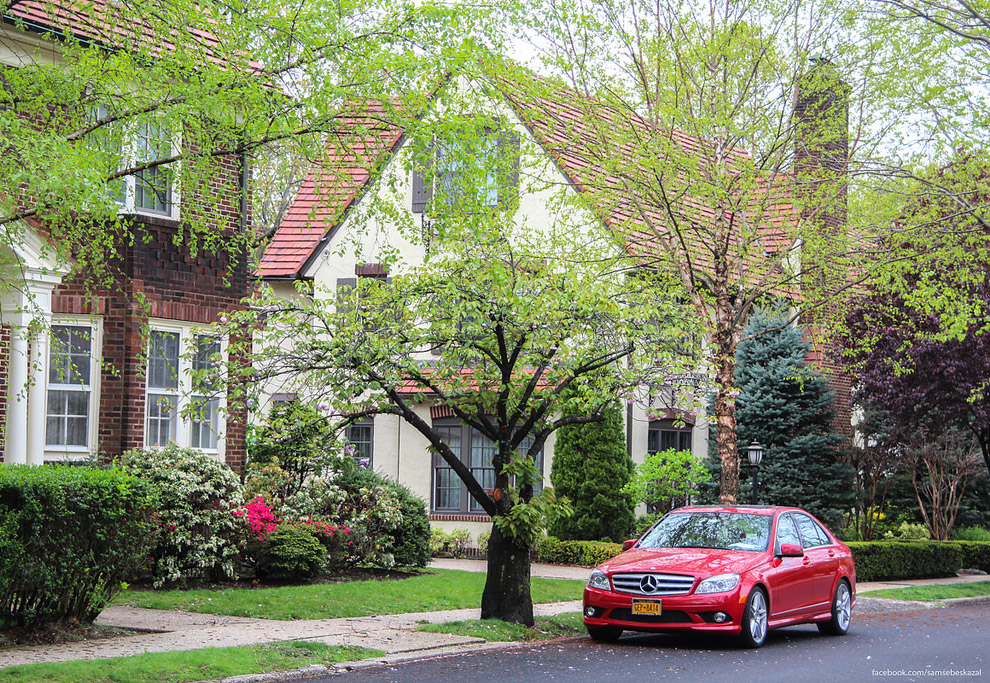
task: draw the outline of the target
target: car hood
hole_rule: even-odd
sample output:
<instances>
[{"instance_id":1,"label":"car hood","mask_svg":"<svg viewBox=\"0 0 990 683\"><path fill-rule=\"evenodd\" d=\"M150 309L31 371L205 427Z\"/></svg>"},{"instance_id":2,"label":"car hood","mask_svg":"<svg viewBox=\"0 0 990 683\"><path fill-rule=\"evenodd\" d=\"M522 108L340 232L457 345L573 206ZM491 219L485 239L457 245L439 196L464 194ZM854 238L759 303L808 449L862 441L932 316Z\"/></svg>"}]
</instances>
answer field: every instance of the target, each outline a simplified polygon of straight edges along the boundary
<instances>
[{"instance_id":1,"label":"car hood","mask_svg":"<svg viewBox=\"0 0 990 683\"><path fill-rule=\"evenodd\" d=\"M698 576L707 576L725 573L743 573L767 562L767 554L762 552L693 548L655 548L651 549L631 549L600 565L599 569L608 573L615 572L659 572L691 574Z\"/></svg>"}]
</instances>

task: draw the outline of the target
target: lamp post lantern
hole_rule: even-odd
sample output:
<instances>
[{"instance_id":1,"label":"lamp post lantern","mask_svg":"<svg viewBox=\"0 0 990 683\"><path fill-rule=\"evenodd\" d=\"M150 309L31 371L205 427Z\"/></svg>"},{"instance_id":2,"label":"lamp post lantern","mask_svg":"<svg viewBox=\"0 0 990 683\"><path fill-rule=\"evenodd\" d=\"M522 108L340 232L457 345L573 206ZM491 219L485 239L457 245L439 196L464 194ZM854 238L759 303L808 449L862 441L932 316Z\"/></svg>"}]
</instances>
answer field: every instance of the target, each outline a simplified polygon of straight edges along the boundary
<instances>
[{"instance_id":1,"label":"lamp post lantern","mask_svg":"<svg viewBox=\"0 0 990 683\"><path fill-rule=\"evenodd\" d=\"M758 471L763 455L763 447L757 442L752 442L749 446L747 450L749 460L753 468L753 481L752 504L757 506L758 502Z\"/></svg>"}]
</instances>

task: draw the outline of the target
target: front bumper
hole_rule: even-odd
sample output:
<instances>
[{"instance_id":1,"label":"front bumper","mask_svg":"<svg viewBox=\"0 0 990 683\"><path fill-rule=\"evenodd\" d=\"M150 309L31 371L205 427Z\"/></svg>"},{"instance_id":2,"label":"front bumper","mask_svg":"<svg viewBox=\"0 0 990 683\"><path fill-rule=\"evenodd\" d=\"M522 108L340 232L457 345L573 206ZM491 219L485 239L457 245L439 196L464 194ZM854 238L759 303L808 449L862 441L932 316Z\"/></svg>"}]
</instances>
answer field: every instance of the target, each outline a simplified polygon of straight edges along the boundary
<instances>
[{"instance_id":1,"label":"front bumper","mask_svg":"<svg viewBox=\"0 0 990 683\"><path fill-rule=\"evenodd\" d=\"M741 623L748 591L743 591L740 587L725 593L662 597L662 610L660 616L632 615L632 599L639 596L585 587L583 596L585 626L595 628L620 628L624 630L651 632L672 632L699 631L735 635L741 633ZM718 613L726 615L728 619L720 623L715 620ZM594 608L595 614L589 617L586 609L590 606Z\"/></svg>"}]
</instances>

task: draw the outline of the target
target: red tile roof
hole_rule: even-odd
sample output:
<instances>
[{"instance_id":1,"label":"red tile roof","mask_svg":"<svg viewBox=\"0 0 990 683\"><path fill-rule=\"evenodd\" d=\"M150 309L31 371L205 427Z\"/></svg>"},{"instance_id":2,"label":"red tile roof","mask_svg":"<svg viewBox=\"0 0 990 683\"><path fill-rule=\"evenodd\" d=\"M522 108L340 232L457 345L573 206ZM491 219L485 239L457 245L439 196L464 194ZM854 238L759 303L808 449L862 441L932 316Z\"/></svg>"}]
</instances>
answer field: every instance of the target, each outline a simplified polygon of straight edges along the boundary
<instances>
[{"instance_id":1,"label":"red tile roof","mask_svg":"<svg viewBox=\"0 0 990 683\"><path fill-rule=\"evenodd\" d=\"M215 33L202 26L182 25L171 25L167 34L147 21L140 21L133 8L126 3L118 3L107 0L14 0L4 8L2 15L5 21L22 21L31 26L72 36L81 41L95 43L109 47L136 44L152 53L176 51L178 42L175 38L180 35L192 36L197 44L196 49L214 63L225 66L231 53L223 48ZM250 62L247 66L254 69L261 69L260 63Z\"/></svg>"},{"instance_id":2,"label":"red tile roof","mask_svg":"<svg viewBox=\"0 0 990 683\"><path fill-rule=\"evenodd\" d=\"M328 143L323 163L311 172L302 185L297 196L263 255L258 267L258 275L267 278L296 278L322 240L341 220L347 211L355 202L373 174L396 148L402 136L400 129L384 120L384 109L379 103L362 107L360 112L346 116L341 121L340 131Z\"/></svg>"},{"instance_id":3,"label":"red tile roof","mask_svg":"<svg viewBox=\"0 0 990 683\"><path fill-rule=\"evenodd\" d=\"M713 165L713 143L671 128L659 131L639 115L585 99L572 90L535 76L538 88L503 79L502 86L509 102L570 180L586 195L607 226L620 232L630 253L648 261L658 256L658 233L665 233L672 217L678 221L679 232L696 271L711 271L715 259L713 226L717 218L715 208L685 179L705 176L705 164ZM768 262L763 253L774 254L794 243L793 231L800 223L800 210L792 199L790 177L780 174L770 181L756 177L749 171L745 178L757 183L727 202L734 211L726 215L732 219L757 222L752 231L735 230L729 236L736 243L732 253L741 255L737 273L765 269ZM676 169L677 158L696 165L689 173L670 173L663 180L672 216L658 203L637 205L620 177L614 175L598 161L610 158L642 158L660 153L675 161L668 166ZM729 173L741 174L751 160L748 150L733 147L722 154ZM589 110L595 118L609 122L612 129L623 130L625 135L603 139L602 127L589 124ZM742 245L742 234L753 240L752 244ZM643 148L634 146L641 141Z\"/></svg>"}]
</instances>

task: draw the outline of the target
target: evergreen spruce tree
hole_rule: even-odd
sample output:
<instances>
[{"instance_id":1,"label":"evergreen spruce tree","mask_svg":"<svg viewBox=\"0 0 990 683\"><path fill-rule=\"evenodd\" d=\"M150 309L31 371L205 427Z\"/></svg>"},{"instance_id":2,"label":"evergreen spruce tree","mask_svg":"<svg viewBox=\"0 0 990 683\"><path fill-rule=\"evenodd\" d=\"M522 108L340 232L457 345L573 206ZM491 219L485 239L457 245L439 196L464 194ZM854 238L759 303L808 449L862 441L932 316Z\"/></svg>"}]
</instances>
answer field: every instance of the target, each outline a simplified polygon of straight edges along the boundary
<instances>
[{"instance_id":1,"label":"evergreen spruce tree","mask_svg":"<svg viewBox=\"0 0 990 683\"><path fill-rule=\"evenodd\" d=\"M759 470L758 502L762 504L791 505L806 509L827 524L834 525L842 513L853 506L855 493L853 471L841 456L840 447L843 437L833 431L833 396L826 379L806 363L808 348L800 330L784 323L784 316L772 311L759 311L752 316L743 336L758 335L739 343L734 381L741 392L737 398L737 433L741 454L754 441L763 445L764 455ZM741 461L739 501L748 504L752 499L752 467L744 456ZM707 462L718 482L718 459L710 455ZM710 433L710 443L714 441L713 428Z\"/></svg>"},{"instance_id":2,"label":"evergreen spruce tree","mask_svg":"<svg viewBox=\"0 0 990 683\"><path fill-rule=\"evenodd\" d=\"M602 422L566 426L558 430L551 473L551 481L558 496L566 496L571 502L575 514L558 522L550 528L550 534L562 539L587 540L625 540L634 525L633 504L627 494L621 492L633 473L633 463L627 452L620 407L616 405L606 411Z\"/></svg>"}]
</instances>

